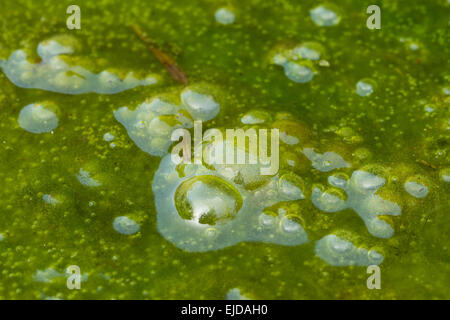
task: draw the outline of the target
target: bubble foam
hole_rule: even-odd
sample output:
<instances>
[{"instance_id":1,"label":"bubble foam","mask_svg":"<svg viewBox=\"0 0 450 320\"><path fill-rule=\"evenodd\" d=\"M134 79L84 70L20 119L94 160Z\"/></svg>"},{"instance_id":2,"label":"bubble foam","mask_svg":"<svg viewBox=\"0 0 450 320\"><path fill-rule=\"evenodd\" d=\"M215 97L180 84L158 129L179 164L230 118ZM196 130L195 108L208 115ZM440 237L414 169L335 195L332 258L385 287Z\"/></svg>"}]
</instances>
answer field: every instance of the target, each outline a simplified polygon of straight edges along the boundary
<instances>
[{"instance_id":1,"label":"bubble foam","mask_svg":"<svg viewBox=\"0 0 450 320\"><path fill-rule=\"evenodd\" d=\"M323 154L316 153L313 148L304 148L303 151L304 155L312 162L312 166L316 169L323 172L328 172L338 168L350 167L350 164L345 161L341 156L336 153L332 152L326 152Z\"/></svg>"},{"instance_id":2,"label":"bubble foam","mask_svg":"<svg viewBox=\"0 0 450 320\"><path fill-rule=\"evenodd\" d=\"M181 105L179 106L156 97L139 105L135 110L131 110L126 107L122 107L114 111L114 116L126 129L129 136L139 148L150 155L163 157L167 153L169 148L172 144L171 135L174 130L180 128L193 128L193 120L199 120L206 121L215 117L220 112L220 105L216 102L212 96L199 93L190 89L186 89L181 95Z\"/></svg>"},{"instance_id":3,"label":"bubble foam","mask_svg":"<svg viewBox=\"0 0 450 320\"><path fill-rule=\"evenodd\" d=\"M336 12L324 5L320 5L309 11L312 20L316 25L321 26L327 26L325 27L333 26L337 25L340 21L340 17Z\"/></svg>"},{"instance_id":4,"label":"bubble foam","mask_svg":"<svg viewBox=\"0 0 450 320\"><path fill-rule=\"evenodd\" d=\"M268 219L261 218L270 215L263 214L263 210L282 201L290 201L304 199L301 187L293 176L285 177L283 183L277 175L261 181L255 175L259 170L250 170L250 166L238 166L230 167L226 166L206 167L202 165L190 164L181 169L172 162L170 155L166 155L162 160L154 178L152 186L156 204L158 229L163 236L178 247L191 252L216 250L245 241L257 241L287 245L298 245L308 241L308 237L300 224L282 212Z\"/></svg>"},{"instance_id":5,"label":"bubble foam","mask_svg":"<svg viewBox=\"0 0 450 320\"><path fill-rule=\"evenodd\" d=\"M353 172L349 181L336 176L330 176L327 181L334 187L344 190L347 195L347 200L335 196L321 190L317 187L314 188L311 195L311 199L313 203L317 208L326 212L335 212L350 208L354 210L363 220L368 230L373 236L381 238L388 238L392 236L394 231L390 225L383 220L379 219L379 215L386 215L397 216L401 214L401 208L395 203L382 199L379 195L375 195L378 189L382 187L385 183L384 179L367 172L358 170Z\"/></svg>"},{"instance_id":6,"label":"bubble foam","mask_svg":"<svg viewBox=\"0 0 450 320\"><path fill-rule=\"evenodd\" d=\"M345 239L339 237L333 234L330 234L317 241L315 247L316 255L329 264L333 266L362 266L377 265L381 264L384 258L382 254L374 250L369 251L366 249L357 247L351 242Z\"/></svg>"},{"instance_id":7,"label":"bubble foam","mask_svg":"<svg viewBox=\"0 0 450 320\"><path fill-rule=\"evenodd\" d=\"M27 55L24 50L15 50L8 59L1 62L1 67L9 80L19 87L39 89L61 93L70 94L80 94L92 92L103 94L113 94L140 86L154 85L158 80L153 76L149 76L141 81L135 78L131 72L122 80L116 75L107 71L102 71L98 75L80 66L70 65L63 60L61 55L69 55L75 52L73 47L69 46L65 46L54 40L48 40L42 42L38 45L37 52L42 61L38 63L30 63L27 59Z\"/></svg>"}]
</instances>

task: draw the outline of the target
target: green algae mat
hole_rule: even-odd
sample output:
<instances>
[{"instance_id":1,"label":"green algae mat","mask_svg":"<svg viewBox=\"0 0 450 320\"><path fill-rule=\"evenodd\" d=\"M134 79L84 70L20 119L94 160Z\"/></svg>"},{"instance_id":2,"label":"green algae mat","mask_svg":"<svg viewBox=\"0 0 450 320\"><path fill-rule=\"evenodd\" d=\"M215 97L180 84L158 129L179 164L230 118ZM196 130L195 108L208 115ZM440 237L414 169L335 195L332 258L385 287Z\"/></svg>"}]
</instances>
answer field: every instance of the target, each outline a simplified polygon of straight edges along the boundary
<instances>
[{"instance_id":1,"label":"green algae mat","mask_svg":"<svg viewBox=\"0 0 450 320\"><path fill-rule=\"evenodd\" d=\"M345 0L333 1L287 0L98 1L4 0L0 14L0 250L0 299L450 299L450 68L450 2L446 0L411 0L387 1Z\"/></svg>"}]
</instances>

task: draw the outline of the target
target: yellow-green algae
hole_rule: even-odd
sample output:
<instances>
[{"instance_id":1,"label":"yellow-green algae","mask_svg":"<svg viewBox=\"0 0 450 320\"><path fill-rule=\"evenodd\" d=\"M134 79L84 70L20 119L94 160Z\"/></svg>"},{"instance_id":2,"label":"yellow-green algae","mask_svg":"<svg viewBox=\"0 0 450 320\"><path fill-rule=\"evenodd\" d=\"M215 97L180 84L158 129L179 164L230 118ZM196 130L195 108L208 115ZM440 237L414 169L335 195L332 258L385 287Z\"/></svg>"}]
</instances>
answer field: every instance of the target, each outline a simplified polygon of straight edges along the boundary
<instances>
[{"instance_id":1,"label":"yellow-green algae","mask_svg":"<svg viewBox=\"0 0 450 320\"><path fill-rule=\"evenodd\" d=\"M69 62L98 73L104 70L134 70L142 76L155 73L161 77L156 86L139 87L112 95L91 94L69 95L16 87L0 72L0 177L3 182L0 200L0 298L51 298L224 299L233 288L252 298L276 299L329 298L450 298L450 252L449 183L442 177L447 176L449 164L449 42L448 25L450 8L447 0L379 1L382 12L382 30L368 30L365 26L369 1L333 1L340 18L338 25L320 27L311 20L310 11L322 3L317 1L185 1L78 1L82 14L82 30L69 31L65 25L67 2L19 0L2 2L0 44L0 59L6 59L16 50L25 48L31 61L38 61L35 50L39 43L51 38L69 35L78 38L77 58ZM136 106L148 99L168 91L181 92L163 68L129 28L130 23L140 25L162 49L172 56L189 77L190 83L206 83L221 88L220 93L210 92L221 104L220 113L207 127L237 126L251 108L268 112L287 137L297 137L298 144L281 144L280 171L286 168L302 177L305 182L304 192L307 199L277 204L271 211L284 210L295 213L311 241L300 246L245 242L216 251L195 253L180 250L158 233L155 208L151 186L154 174L161 160L140 150L113 116L113 111L123 106ZM362 220L350 209L332 213L320 212L309 199L314 185L327 185L328 174L315 170L301 152L306 146L320 153L335 152L351 164L351 168L336 169L342 175L351 177L353 170L363 170L387 180L377 195L402 207L402 216L384 218L396 232L390 239L378 239L369 234ZM366 267L333 267L314 255L314 243L330 234L334 234L361 248L372 248L383 255L381 290L367 290L366 285ZM309 83L296 83L287 79L281 67L267 62L272 49L284 42L299 44L306 42L320 43L326 52L326 60L316 66L320 71ZM32 134L20 128L17 119L23 106L48 100L58 106L59 125L52 133ZM67 290L64 274L68 265L79 265L84 276L81 290ZM124 215L140 225L139 233L123 236L113 229L113 220ZM429 192L425 198L414 198L404 190L404 184L411 179L426 185ZM355 83L368 77L378 85L370 96L361 97L355 93ZM221 25L215 21L214 13L226 5L237 15L233 24ZM94 188L81 185L76 177L81 167L102 184ZM115 149L102 139L105 132L113 133ZM52 204L42 200L46 194L59 201ZM425 112L425 105L433 105L433 112ZM35 281L42 274L49 281Z\"/></svg>"}]
</instances>

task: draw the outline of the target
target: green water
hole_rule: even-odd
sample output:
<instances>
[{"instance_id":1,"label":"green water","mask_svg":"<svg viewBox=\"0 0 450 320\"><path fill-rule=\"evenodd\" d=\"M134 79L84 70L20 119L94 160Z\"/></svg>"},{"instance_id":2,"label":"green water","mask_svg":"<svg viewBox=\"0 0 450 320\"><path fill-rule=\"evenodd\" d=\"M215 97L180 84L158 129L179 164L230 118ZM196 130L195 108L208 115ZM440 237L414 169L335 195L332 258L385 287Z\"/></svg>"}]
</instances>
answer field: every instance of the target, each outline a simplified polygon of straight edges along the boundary
<instances>
[{"instance_id":1,"label":"green water","mask_svg":"<svg viewBox=\"0 0 450 320\"><path fill-rule=\"evenodd\" d=\"M255 299L375 299L450 298L450 236L449 184L441 178L449 167L449 99L443 89L450 89L448 58L450 6L446 0L377 1L382 11L381 30L368 30L366 9L373 1L334 0L342 20L334 27L319 27L311 21L309 10L322 3L315 1L265 1L257 0L235 1L78 1L81 11L81 30L67 30L65 9L73 2L4 0L0 14L0 58L7 59L16 49L24 49L36 60L35 48L42 41L57 35L71 35L81 43L77 63L95 72L113 68L159 75L160 81L155 86L143 86L112 95L92 94L71 95L18 87L0 72L0 178L3 184L0 193L0 299L39 299L53 297L64 299L224 299L230 289L239 288L242 294ZM184 87L174 82L164 68L131 30L130 24L138 25L184 70L191 84L202 84L213 87L221 108L219 115L206 126L231 128L240 126L240 118L250 109L265 110L274 116L276 112L289 112L295 122L307 132L301 144L312 145L322 151L336 151L353 166L341 171L350 175L354 170L363 169L380 175L388 181L378 194L402 207L402 216L386 218L396 232L390 239L380 239L372 236L356 213L350 209L332 213L321 212L308 199L286 203L301 221L310 241L298 246L245 242L211 252L186 252L176 247L158 232L155 207L151 185L161 159L142 152L129 137L124 127L114 118L113 111L123 106L133 109L146 99L161 93L179 94ZM356 245L376 248L385 255L381 266L382 290L368 290L366 266L333 267L314 255L314 243L324 236L341 230L352 233ZM281 44L319 42L326 49L323 58L329 62L309 83L295 83L286 77L281 67L271 63L271 52ZM59 126L51 133L35 134L25 131L18 125L17 118L24 105L51 100L58 108ZM68 290L64 275L45 282L36 281L36 271L50 269L61 273L70 265L78 265L88 277L79 290ZM304 179L307 199L315 183L325 184L329 174L314 170L304 156L294 171ZM130 236L119 234L112 226L114 218L123 215L131 217L140 224L140 232ZM429 194L425 198L415 199L404 190L403 183L412 176L429 187ZM75 177L81 167L93 173L103 184L96 188L86 188ZM236 14L235 23L224 26L214 21L214 12L225 5ZM365 77L376 82L374 93L367 98L355 94L356 83ZM299 152L285 147L280 154L281 170L290 150L299 158ZM61 202L54 206L43 201L43 194L54 195ZM102 137L107 131L115 136L113 149ZM417 51L410 48L412 43L419 45Z\"/></svg>"}]
</instances>

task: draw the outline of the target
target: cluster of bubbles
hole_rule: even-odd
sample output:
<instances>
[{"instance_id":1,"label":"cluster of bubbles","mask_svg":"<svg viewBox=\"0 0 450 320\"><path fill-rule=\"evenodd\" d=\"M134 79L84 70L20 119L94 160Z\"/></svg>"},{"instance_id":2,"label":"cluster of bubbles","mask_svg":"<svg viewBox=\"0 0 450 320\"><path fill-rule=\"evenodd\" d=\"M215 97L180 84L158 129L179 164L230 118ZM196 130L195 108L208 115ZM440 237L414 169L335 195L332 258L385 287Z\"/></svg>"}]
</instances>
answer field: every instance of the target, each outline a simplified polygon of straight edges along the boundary
<instances>
[{"instance_id":1,"label":"cluster of bubbles","mask_svg":"<svg viewBox=\"0 0 450 320\"><path fill-rule=\"evenodd\" d=\"M329 61L321 59L324 54L324 49L322 45L314 42L307 42L289 49L284 46L278 46L271 58L271 63L282 66L287 77L291 80L298 83L305 83L310 82L317 73L317 66L324 67L329 67ZM313 22L318 26L330 27L339 24L341 18L336 7L331 4L322 4L310 10L310 15ZM376 87L376 83L370 79L366 78L357 82L355 92L362 97L368 97L373 93Z\"/></svg>"},{"instance_id":2,"label":"cluster of bubbles","mask_svg":"<svg viewBox=\"0 0 450 320\"><path fill-rule=\"evenodd\" d=\"M324 65L326 61L324 60L320 60L324 53L324 47L318 43L312 42L306 42L304 43L293 47L279 46L275 48L274 53L271 58L271 62L284 68L285 75L291 80L297 83L306 83L312 80L314 76L317 72L315 67Z\"/></svg>"},{"instance_id":3,"label":"cluster of bubbles","mask_svg":"<svg viewBox=\"0 0 450 320\"><path fill-rule=\"evenodd\" d=\"M181 105L167 102L165 98L156 97L139 105L135 110L131 110L126 107L122 107L113 112L115 117L127 130L130 137L141 150L153 156L162 156L166 155L171 144L171 135L174 130L178 128L192 128L194 120L208 121L214 118L220 110L220 106L211 95L200 93L187 87L180 95ZM125 235L131 235L139 232L140 226L137 222L126 216L120 216L115 219L113 223L114 229L118 232ZM111 133L105 133L104 140L108 142L113 141L114 137ZM85 175L84 184L92 178ZM216 198L216 206L224 199ZM170 154L168 158L170 162Z\"/></svg>"},{"instance_id":4,"label":"cluster of bubbles","mask_svg":"<svg viewBox=\"0 0 450 320\"><path fill-rule=\"evenodd\" d=\"M172 142L171 137L172 132L178 128L193 128L193 120L198 120L207 121L213 119L218 113L220 109L220 105L216 102L212 96L199 93L188 88L181 95L181 105L177 105L166 101L160 98L155 98L140 105L133 111L126 107L122 107L114 112L115 117L127 130L130 137L140 149L154 156L162 156L166 154Z\"/></svg>"},{"instance_id":5,"label":"cluster of bubbles","mask_svg":"<svg viewBox=\"0 0 450 320\"><path fill-rule=\"evenodd\" d=\"M33 275L33 280L42 283L51 283L58 280L65 281L68 277L73 275L65 271L63 272L58 271L53 268L49 267L50 268L42 269L44 270L38 269ZM80 280L81 282L85 282L89 279L87 278L89 277L87 273L85 273L81 275Z\"/></svg>"},{"instance_id":6,"label":"cluster of bubbles","mask_svg":"<svg viewBox=\"0 0 450 320\"><path fill-rule=\"evenodd\" d=\"M152 184L157 212L158 229L163 236L178 247L191 252L216 250L244 241L256 241L286 245L300 245L310 240L298 218L285 209L272 209L280 203L305 199L303 179L291 172L265 177L260 176L258 166L213 164L206 161L201 164L175 165L167 153L172 143L170 136L176 128L192 128L194 120L210 121L220 112L220 106L212 96L187 88L181 94L179 104L170 102L159 96L144 102L133 111L125 107L116 110L113 115L126 129L130 137L140 149L154 156L163 157ZM73 94L90 92L105 93L115 93L141 85L148 85L157 82L153 76L139 81L131 73L124 79L106 71L96 74L78 66L71 66L64 61L63 57L74 53L74 46L62 44L54 39L39 43L37 51L42 61L35 64L28 62L26 53L22 50L15 51L8 60L0 61L0 65L10 80L19 86ZM372 235L379 238L390 238L394 232L391 226L378 216L385 215L399 216L402 209L395 203L385 200L375 193L385 184L385 179L365 171L355 170L349 178L342 174L327 177L331 188L313 187L310 200L319 209L326 212L335 212L350 208L359 215ZM303 83L311 81L317 72L317 66L327 66L327 61L323 60L324 48L318 43L309 42L289 47L278 47L270 62L283 67L287 77L294 82ZM315 249L316 255L332 266L340 266L380 264L384 259L381 253L356 246L349 240L334 234L329 234L316 242ZM43 104L32 104L23 108L19 116L19 125L27 131L35 133L51 132L59 125L55 110ZM350 164L335 152L318 153L311 147L304 147L301 152L310 161L313 168L321 172L327 172L341 168L351 168ZM321 5L310 11L312 20L319 26L332 26L339 24L340 16L328 6ZM119 234L132 235L140 231L139 223L125 215L114 218L113 227ZM252 126L266 124L272 119L270 114L261 110L251 110L240 119L241 123ZM425 198L428 193L428 187L415 181L409 181L404 184L405 191L417 198ZM356 93L363 98L374 93L376 85L371 79L363 79L356 83ZM236 16L229 9L221 8L215 12L215 18L218 23L226 25L234 22ZM101 182L91 177L89 172L80 168L77 178L81 184L90 187L100 186ZM289 134L288 130L281 132L280 137L284 145L293 146L301 143L298 136ZM38 271L37 280L59 275L51 270ZM232 289L227 295L228 299L243 299L238 289ZM211 154L217 146L215 142L203 145L205 155ZM60 201L46 193L42 199L49 204L56 205ZM106 132L103 139L108 142L114 141L114 135ZM447 171L441 175L444 181L449 181L449 175ZM346 192L345 198L339 190ZM278 127L275 121L271 126Z\"/></svg>"},{"instance_id":7,"label":"cluster of bubbles","mask_svg":"<svg viewBox=\"0 0 450 320\"><path fill-rule=\"evenodd\" d=\"M345 239L339 237L333 234L330 234L317 241L315 245L315 249L316 255L323 259L324 261L333 266L362 266L377 265L381 264L384 258L382 254L374 250L369 251L365 248L357 247L351 242Z\"/></svg>"},{"instance_id":8,"label":"cluster of bubbles","mask_svg":"<svg viewBox=\"0 0 450 320\"><path fill-rule=\"evenodd\" d=\"M321 210L327 212L335 212L350 208L354 210L364 221L369 232L374 236L380 238L388 238L392 236L394 231L390 225L383 220L379 219L379 215L388 215L397 216L401 214L401 208L396 204L382 198L374 193L385 184L385 179L365 171L355 170L350 179L346 179L343 175L333 175L328 177L329 184L334 187L345 191L347 195L346 201L337 193L332 191L334 189L324 191L317 187L314 188L311 195L311 199L315 206Z\"/></svg>"},{"instance_id":9,"label":"cluster of bubbles","mask_svg":"<svg viewBox=\"0 0 450 320\"><path fill-rule=\"evenodd\" d=\"M49 194L44 194L43 197L44 202L48 203L46 204L57 205L59 202L60 204L60 201L51 195Z\"/></svg>"},{"instance_id":10,"label":"cluster of bubbles","mask_svg":"<svg viewBox=\"0 0 450 320\"><path fill-rule=\"evenodd\" d=\"M260 176L259 165L229 165L210 162L221 142L211 141L202 145L204 157L202 164L174 164L168 154L164 157L155 175L152 185L157 212L158 229L163 236L178 247L191 252L215 250L246 241L255 241L285 245L299 245L310 241L303 225L296 212L280 207L281 202L287 203L306 199L305 184L302 178L294 172L299 168L293 160L291 172L284 167L280 173L272 176ZM380 189L386 184L385 178L365 170L354 170L350 177L343 173L332 174L328 178L329 187L313 184L310 197L314 206L323 212L334 212L350 209L354 210L364 222L369 233L378 238L391 238L395 232L390 224L384 220L381 216L400 216L403 210L397 203L382 198L379 194ZM240 117L240 122L248 127L255 128L262 126L279 128L281 143L280 149L283 158L293 152L302 155L308 159L312 167L321 172L329 172L334 170L351 168L351 164L336 152L330 151L319 153L315 151L314 142L309 140L310 132L289 114L280 112L274 115L262 110L251 110ZM354 244L344 235L337 233L330 234L317 241L315 247L316 255L330 265L337 266L364 266L381 264L384 258L383 254L376 250L367 249ZM423 198L428 194L428 187L423 184L424 179L410 177L404 185L405 190L414 197ZM249 150L245 149L247 159L259 156L248 154ZM442 179L448 178L448 171L441 172Z\"/></svg>"},{"instance_id":11,"label":"cluster of bubbles","mask_svg":"<svg viewBox=\"0 0 450 320\"><path fill-rule=\"evenodd\" d=\"M201 164L175 165L167 153L172 143L170 136L176 128L192 128L194 120L210 121L220 112L220 104L211 96L188 88L181 93L181 104L172 103L158 97L142 103L134 110L123 107L114 112L114 116L126 129L130 137L141 150L153 156L163 157L152 184L157 212L158 229L164 237L178 247L191 252L216 250L245 241L256 241L286 245L298 245L308 242L309 238L297 216L282 208L272 209L280 203L305 200L303 179L293 172L285 172L271 176L261 177L258 166L216 164L206 161ZM35 88L69 94L79 94L91 92L110 94L141 86L152 85L158 81L152 75L140 81L131 72L121 80L118 75L105 71L96 74L82 67L68 64L64 58L75 52L76 46L53 39L40 43L36 49L41 61L37 63L28 62L25 50L17 50L6 60L1 60L0 65L7 77L16 85L25 88ZM387 215L396 216L402 214L400 206L376 194L386 183L384 178L362 170L354 170L350 178L342 174L328 176L328 182L332 188L313 187L310 200L319 209L326 212L335 212L350 208L354 210L365 223L369 233L378 238L390 238L394 232L391 226L379 217ZM287 48L277 48L277 52L271 57L271 62L284 68L285 76L297 83L309 83L317 72L317 66L327 66L328 62L323 60L324 50L320 44L309 42ZM332 266L363 266L383 263L384 256L377 251L358 247L349 240L334 234L329 234L315 243L315 254ZM36 103L25 106L20 112L18 122L21 128L33 133L50 132L59 126L56 109L50 103ZM311 146L300 149L314 168L321 172L329 172L336 169L352 167L339 154L332 152L317 153ZM320 5L310 11L311 20L317 25L326 27L338 25L341 18L333 8L327 5ZM130 235L138 233L141 227L138 222L126 216L114 218L113 227L119 234ZM259 110L254 110L245 114L240 120L243 125L256 125L267 124L271 119L270 113ZM428 195L428 187L421 183L411 180L404 183L404 188L411 196L421 199ZM357 82L355 92L362 97L369 97L377 87L371 79L363 79ZM66 275L50 268L36 272L33 277L36 281L46 283ZM215 11L215 18L218 23L228 25L235 22L235 14L226 7ZM102 184L81 167L76 177L81 184L88 187L98 187ZM301 144L299 137L282 130L280 137L283 143L289 146ZM227 299L248 299L235 287L227 293ZM207 158L218 147L215 141L202 146ZM42 198L47 204L56 205L61 201L49 194L44 194ZM449 169L441 172L442 181L450 182ZM115 136L106 132L103 138L107 143L113 141ZM415 43L410 43L409 48L416 51L421 47ZM5 235L0 234L0 242ZM278 127L275 121L271 126Z\"/></svg>"},{"instance_id":12,"label":"cluster of bubbles","mask_svg":"<svg viewBox=\"0 0 450 320\"><path fill-rule=\"evenodd\" d=\"M148 76L146 79L138 80L131 71L124 79L120 79L118 75L112 73L105 70L96 74L80 66L68 64L64 59L75 52L76 44L72 38L68 37L58 37L60 38L47 40L40 43L37 48L37 53L42 60L37 63L32 63L28 61L26 52L23 50L15 50L7 60L0 60L0 66L11 82L20 87L27 88L33 88L68 94L80 94L92 92L104 94L111 94L134 88L138 86L145 86L155 84L158 80L153 76Z\"/></svg>"},{"instance_id":13,"label":"cluster of bubbles","mask_svg":"<svg viewBox=\"0 0 450 320\"><path fill-rule=\"evenodd\" d=\"M286 245L297 245L307 242L308 238L300 223L288 215L285 210L265 212L265 210L282 201L291 201L304 199L302 189L302 179L293 173L262 178L255 166L242 165L192 164L174 165L169 154L162 161L155 175L152 186L157 210L158 229L163 236L178 247L193 252L215 250L230 246L243 241L256 241ZM204 153L213 148L208 143L204 148Z\"/></svg>"},{"instance_id":14,"label":"cluster of bubbles","mask_svg":"<svg viewBox=\"0 0 450 320\"><path fill-rule=\"evenodd\" d=\"M325 5L320 5L310 10L310 16L312 20L316 25L328 27L338 25L341 19L341 18L333 7L332 5L327 4Z\"/></svg>"},{"instance_id":15,"label":"cluster of bubbles","mask_svg":"<svg viewBox=\"0 0 450 320\"><path fill-rule=\"evenodd\" d=\"M156 205L158 230L169 241L180 248L192 252L216 250L242 242L254 241L287 245L300 245L310 241L296 210L291 210L289 206L284 207L280 204L307 199L304 192L305 184L302 178L292 171L285 168L277 174L270 176L260 176L260 165L217 164L211 161L222 142L204 141L202 147L204 157L202 164L174 164L169 154L163 158L153 180L152 187ZM368 172L356 170L350 178L346 178L343 174L330 176L328 180L333 188L343 190L348 194L345 201L342 196L331 189L324 191L315 184L312 189L311 202L320 210L327 212L334 212L350 208L356 211L363 220L371 234L380 238L387 238L393 235L393 228L377 216L382 215L401 215L401 209L397 204L383 199L375 194L385 183L384 179ZM307 130L286 114L279 113L274 117L262 110L250 110L240 118L241 123L255 127L262 125L279 128L282 143L290 149L294 147L310 161L312 167L321 172L327 172L340 168L349 168L351 165L335 152L316 153L313 148L295 146L305 144L304 138L308 135ZM383 260L383 255L377 251L356 247L349 240L330 234L316 243L316 255L330 265L340 266L380 264ZM245 149L246 159L257 158L258 155L249 154L249 150Z\"/></svg>"},{"instance_id":16,"label":"cluster of bubbles","mask_svg":"<svg viewBox=\"0 0 450 320\"><path fill-rule=\"evenodd\" d=\"M103 135L103 140L107 142L110 142L110 144L109 144L111 148L113 148L117 145L116 144L112 142L115 138L116 137L112 134L108 132Z\"/></svg>"}]
</instances>

